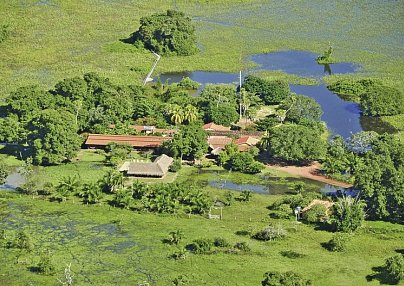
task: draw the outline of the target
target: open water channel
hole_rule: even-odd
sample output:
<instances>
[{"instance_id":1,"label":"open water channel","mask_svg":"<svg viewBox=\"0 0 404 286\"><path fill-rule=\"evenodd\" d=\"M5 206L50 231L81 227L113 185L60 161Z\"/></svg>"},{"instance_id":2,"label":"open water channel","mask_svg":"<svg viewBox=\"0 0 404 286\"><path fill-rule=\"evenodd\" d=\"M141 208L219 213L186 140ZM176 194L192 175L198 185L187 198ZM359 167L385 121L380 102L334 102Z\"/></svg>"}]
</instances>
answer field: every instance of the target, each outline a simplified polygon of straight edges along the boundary
<instances>
[{"instance_id":1,"label":"open water channel","mask_svg":"<svg viewBox=\"0 0 404 286\"><path fill-rule=\"evenodd\" d=\"M376 119L365 117L361 117L361 110L357 103L343 100L335 94L328 90L324 83L321 80L323 76L334 74L345 74L354 73L361 67L353 63L339 63L327 65L320 65L316 63L317 54L306 51L279 51L279 52L251 55L249 59L257 64L257 67L243 72L243 76L262 71L282 71L288 74L317 79L320 83L317 85L290 85L291 91L295 93L308 96L316 100L320 105L323 111L322 119L327 125L332 134L338 134L346 138L352 134L362 131L374 130L378 132L392 132L386 126ZM184 77L188 77L204 85L209 83L214 84L222 83L229 84L238 84L239 80L239 73L234 73L194 71L192 72L168 73L164 73L160 75L161 82L178 82Z\"/></svg>"}]
</instances>

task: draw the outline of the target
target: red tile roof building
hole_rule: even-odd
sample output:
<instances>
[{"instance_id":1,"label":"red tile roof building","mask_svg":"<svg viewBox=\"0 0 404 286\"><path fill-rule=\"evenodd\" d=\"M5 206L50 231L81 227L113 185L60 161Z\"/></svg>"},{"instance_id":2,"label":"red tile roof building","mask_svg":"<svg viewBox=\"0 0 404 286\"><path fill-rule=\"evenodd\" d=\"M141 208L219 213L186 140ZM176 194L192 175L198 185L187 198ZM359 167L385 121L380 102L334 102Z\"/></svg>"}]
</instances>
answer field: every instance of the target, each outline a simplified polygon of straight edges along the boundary
<instances>
[{"instance_id":1,"label":"red tile roof building","mask_svg":"<svg viewBox=\"0 0 404 286\"><path fill-rule=\"evenodd\" d=\"M162 145L162 143L168 140L171 140L171 137L151 136L146 136L124 135L116 135L94 134L89 134L85 144L88 147L103 147L110 143L125 144L129 145L135 148L156 148Z\"/></svg>"}]
</instances>

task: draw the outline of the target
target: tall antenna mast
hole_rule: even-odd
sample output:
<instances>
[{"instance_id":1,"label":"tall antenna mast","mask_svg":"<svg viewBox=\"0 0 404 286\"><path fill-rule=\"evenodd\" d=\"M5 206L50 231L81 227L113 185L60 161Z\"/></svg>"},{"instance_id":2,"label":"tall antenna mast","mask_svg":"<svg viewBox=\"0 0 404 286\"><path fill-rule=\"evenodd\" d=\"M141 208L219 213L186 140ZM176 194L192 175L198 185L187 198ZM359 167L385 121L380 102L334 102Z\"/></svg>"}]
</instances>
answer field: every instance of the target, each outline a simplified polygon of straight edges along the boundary
<instances>
[{"instance_id":1,"label":"tall antenna mast","mask_svg":"<svg viewBox=\"0 0 404 286\"><path fill-rule=\"evenodd\" d=\"M239 104L240 122L242 118L242 94L241 90L242 82L242 73L240 69L239 76L239 93L240 99Z\"/></svg>"}]
</instances>

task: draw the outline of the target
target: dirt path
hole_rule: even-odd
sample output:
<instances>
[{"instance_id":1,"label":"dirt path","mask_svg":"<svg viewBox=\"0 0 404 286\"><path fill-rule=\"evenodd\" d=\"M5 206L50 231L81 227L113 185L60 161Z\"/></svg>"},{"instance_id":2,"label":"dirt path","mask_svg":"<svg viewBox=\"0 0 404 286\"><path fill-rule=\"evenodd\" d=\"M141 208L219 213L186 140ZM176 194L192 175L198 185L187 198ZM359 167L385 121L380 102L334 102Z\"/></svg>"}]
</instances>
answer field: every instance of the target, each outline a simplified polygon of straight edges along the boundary
<instances>
[{"instance_id":1,"label":"dirt path","mask_svg":"<svg viewBox=\"0 0 404 286\"><path fill-rule=\"evenodd\" d=\"M342 182L327 178L319 173L320 167L320 165L317 161L312 164L313 165L300 167L301 166L287 166L273 165L267 164L268 167L272 169L280 170L286 172L290 174L297 175L306 178L321 182L340 187L347 188L352 187L352 184L347 184L349 183Z\"/></svg>"}]
</instances>

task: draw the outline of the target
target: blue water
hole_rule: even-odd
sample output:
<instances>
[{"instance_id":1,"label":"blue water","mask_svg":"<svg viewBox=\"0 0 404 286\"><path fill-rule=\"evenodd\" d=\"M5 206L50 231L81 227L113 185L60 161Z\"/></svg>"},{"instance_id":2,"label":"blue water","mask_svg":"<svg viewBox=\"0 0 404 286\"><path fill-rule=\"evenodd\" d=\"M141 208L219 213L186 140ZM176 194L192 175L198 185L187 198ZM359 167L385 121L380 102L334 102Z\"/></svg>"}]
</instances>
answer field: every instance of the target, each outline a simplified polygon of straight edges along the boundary
<instances>
[{"instance_id":1,"label":"blue water","mask_svg":"<svg viewBox=\"0 0 404 286\"><path fill-rule=\"evenodd\" d=\"M317 54L306 51L280 51L278 52L253 55L248 58L259 66L249 71L243 72L243 76L259 71L272 71L277 70L299 76L321 79L324 75L353 73L361 67L352 63L341 63L326 65L320 65L316 63ZM324 113L321 119L326 123L332 134L339 134L345 138L350 137L351 133L359 132L363 130L361 123L361 112L358 104L350 101L345 101L328 90L324 84L312 86L290 85L291 91L299 94L308 96L316 100L320 105ZM167 79L169 83L178 82L184 77L188 77L202 84L199 91L204 87L202 86L209 83L216 84L220 83L229 84L238 84L239 80L239 74L235 73L213 72L193 71L195 72L165 73L160 75L160 80L164 83Z\"/></svg>"}]
</instances>

